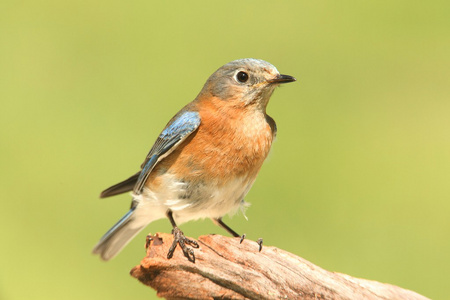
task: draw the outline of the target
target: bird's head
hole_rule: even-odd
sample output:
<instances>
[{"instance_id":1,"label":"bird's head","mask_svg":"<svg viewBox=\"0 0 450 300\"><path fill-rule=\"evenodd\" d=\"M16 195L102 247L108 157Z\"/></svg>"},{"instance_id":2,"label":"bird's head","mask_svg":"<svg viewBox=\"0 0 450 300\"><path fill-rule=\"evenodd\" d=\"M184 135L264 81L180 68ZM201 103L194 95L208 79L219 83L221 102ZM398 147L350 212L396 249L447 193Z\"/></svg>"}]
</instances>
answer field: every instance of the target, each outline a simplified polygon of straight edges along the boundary
<instances>
[{"instance_id":1,"label":"bird's head","mask_svg":"<svg viewBox=\"0 0 450 300\"><path fill-rule=\"evenodd\" d=\"M212 96L226 102L230 105L243 106L251 105L259 108L265 110L271 95L276 87L281 84L295 81L295 77L280 74L276 68L271 64L262 60L250 58L246 58L233 61L224 65L211 75L204 86L199 96Z\"/></svg>"}]
</instances>

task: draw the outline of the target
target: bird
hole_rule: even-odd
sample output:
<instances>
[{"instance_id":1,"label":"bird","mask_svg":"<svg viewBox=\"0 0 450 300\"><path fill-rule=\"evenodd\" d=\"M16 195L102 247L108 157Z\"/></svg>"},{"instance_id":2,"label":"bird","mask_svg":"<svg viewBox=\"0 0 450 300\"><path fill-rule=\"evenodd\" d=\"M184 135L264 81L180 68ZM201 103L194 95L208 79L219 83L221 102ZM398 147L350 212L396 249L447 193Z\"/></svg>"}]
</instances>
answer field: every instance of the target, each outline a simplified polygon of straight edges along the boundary
<instances>
[{"instance_id":1,"label":"bird","mask_svg":"<svg viewBox=\"0 0 450 300\"><path fill-rule=\"evenodd\" d=\"M174 240L167 256L170 260L178 244L189 261L196 261L193 249L199 247L197 242L186 237L178 226L188 221L208 218L236 238L241 236L221 220L226 215L235 213L249 205L243 200L252 186L264 162L268 155L277 132L276 122L266 113L267 105L275 88L281 84L297 81L293 76L280 74L275 66L261 59L247 58L232 61L222 66L209 77L197 97L181 109L167 124L157 138L141 166L141 170L127 179L106 189L101 193L100 198L131 192L132 199L130 209L100 240L92 251L104 260L109 260L116 256L137 234L153 221L167 217L172 225Z\"/></svg>"}]
</instances>

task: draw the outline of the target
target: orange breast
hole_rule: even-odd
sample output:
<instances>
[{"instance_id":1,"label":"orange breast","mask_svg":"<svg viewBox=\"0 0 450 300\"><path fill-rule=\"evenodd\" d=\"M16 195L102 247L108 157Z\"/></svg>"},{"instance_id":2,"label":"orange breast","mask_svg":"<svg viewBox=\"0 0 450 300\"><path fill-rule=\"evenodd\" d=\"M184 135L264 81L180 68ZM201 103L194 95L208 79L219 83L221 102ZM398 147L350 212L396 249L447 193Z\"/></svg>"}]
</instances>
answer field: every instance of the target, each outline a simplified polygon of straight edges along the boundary
<instances>
[{"instance_id":1,"label":"orange breast","mask_svg":"<svg viewBox=\"0 0 450 300\"><path fill-rule=\"evenodd\" d=\"M250 107L249 108L221 105L224 101L217 99L213 99L201 104L198 110L201 118L201 123L198 129L173 151L170 155L159 162L153 171L148 181L152 186L151 182L157 184L157 173L169 172L191 181L201 181L210 180L218 184L225 183L238 177L243 177L253 181L260 169L269 152L274 137L273 126L269 125L265 114Z\"/></svg>"}]
</instances>

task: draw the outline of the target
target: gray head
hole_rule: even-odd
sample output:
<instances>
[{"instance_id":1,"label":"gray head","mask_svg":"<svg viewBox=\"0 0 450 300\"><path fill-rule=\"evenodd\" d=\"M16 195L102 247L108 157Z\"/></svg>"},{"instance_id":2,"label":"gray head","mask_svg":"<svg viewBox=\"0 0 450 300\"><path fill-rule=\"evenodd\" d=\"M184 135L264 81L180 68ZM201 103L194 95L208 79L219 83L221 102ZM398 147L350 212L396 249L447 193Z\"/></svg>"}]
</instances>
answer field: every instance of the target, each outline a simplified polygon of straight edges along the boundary
<instances>
[{"instance_id":1,"label":"gray head","mask_svg":"<svg viewBox=\"0 0 450 300\"><path fill-rule=\"evenodd\" d=\"M208 94L219 99L241 105L255 104L260 107L265 108L274 89L278 85L284 83L292 82L296 80L294 77L280 74L276 68L271 64L262 60L250 58L246 58L233 61L223 66L210 76L203 88L199 96Z\"/></svg>"}]
</instances>

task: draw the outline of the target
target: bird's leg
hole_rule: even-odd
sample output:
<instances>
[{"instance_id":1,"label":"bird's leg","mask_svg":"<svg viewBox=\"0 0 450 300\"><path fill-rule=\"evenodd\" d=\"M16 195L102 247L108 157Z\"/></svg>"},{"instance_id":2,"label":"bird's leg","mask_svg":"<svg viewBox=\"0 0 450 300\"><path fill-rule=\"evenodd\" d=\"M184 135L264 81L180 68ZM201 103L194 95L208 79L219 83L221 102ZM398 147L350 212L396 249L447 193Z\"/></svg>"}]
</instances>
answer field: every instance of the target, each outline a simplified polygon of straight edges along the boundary
<instances>
[{"instance_id":1,"label":"bird's leg","mask_svg":"<svg viewBox=\"0 0 450 300\"><path fill-rule=\"evenodd\" d=\"M246 234L243 234L242 236L237 233L222 221L222 218L216 218L212 220L218 225L224 229L228 232L235 237L240 237L240 243L242 243L246 236ZM257 243L259 246L259 252L261 252L262 248L263 239L261 238L260 237L257 241Z\"/></svg>"},{"instance_id":2,"label":"bird's leg","mask_svg":"<svg viewBox=\"0 0 450 300\"><path fill-rule=\"evenodd\" d=\"M166 214L169 219L171 223L173 228L172 233L174 237L173 243L169 249L167 256L168 259L172 258L174 252L178 243L182 249L183 253L188 259L190 261L195 263L195 258L194 251L185 244L187 244L195 248L200 248L197 242L193 240L189 239L185 237L183 232L179 229L174 220L172 211L168 210Z\"/></svg>"},{"instance_id":3,"label":"bird's leg","mask_svg":"<svg viewBox=\"0 0 450 300\"><path fill-rule=\"evenodd\" d=\"M241 237L242 239L242 241L245 237L245 234L243 235L242 236L237 233L222 221L222 218L215 218L217 219L213 219L215 223L224 229L229 233L235 237Z\"/></svg>"}]
</instances>

